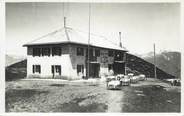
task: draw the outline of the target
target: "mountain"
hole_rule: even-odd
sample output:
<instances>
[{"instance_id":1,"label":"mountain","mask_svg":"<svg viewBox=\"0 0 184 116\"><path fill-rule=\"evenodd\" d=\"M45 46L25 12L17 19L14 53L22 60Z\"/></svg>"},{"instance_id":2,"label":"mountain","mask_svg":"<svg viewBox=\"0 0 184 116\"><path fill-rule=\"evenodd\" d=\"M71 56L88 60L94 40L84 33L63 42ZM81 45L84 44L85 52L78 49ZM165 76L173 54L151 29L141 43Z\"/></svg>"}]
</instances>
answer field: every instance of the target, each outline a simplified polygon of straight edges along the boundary
<instances>
[{"instance_id":1,"label":"mountain","mask_svg":"<svg viewBox=\"0 0 184 116\"><path fill-rule=\"evenodd\" d=\"M163 51L163 52L156 54L156 63L157 67L158 67L164 71L176 77L177 78L181 78L181 53L179 52ZM151 52L145 55L143 55L140 57L147 61L151 63L155 62L154 61L153 53Z\"/></svg>"},{"instance_id":2,"label":"mountain","mask_svg":"<svg viewBox=\"0 0 184 116\"><path fill-rule=\"evenodd\" d=\"M27 61L25 57L23 56L10 55L6 55L6 66L5 73L6 81L12 81L10 80L20 79L26 77L26 73Z\"/></svg>"},{"instance_id":3,"label":"mountain","mask_svg":"<svg viewBox=\"0 0 184 116\"><path fill-rule=\"evenodd\" d=\"M26 57L22 56L18 56L14 55L6 54L6 61L5 65L6 67L18 62L26 59Z\"/></svg>"},{"instance_id":4,"label":"mountain","mask_svg":"<svg viewBox=\"0 0 184 116\"><path fill-rule=\"evenodd\" d=\"M145 60L140 57L136 56L132 54L127 53L126 57L126 61L127 73L134 73L136 75L141 74L145 74L146 76L146 77L150 78L154 78L154 65L151 63ZM156 68L157 72L156 70L157 74L157 78L162 79L176 78L176 77L170 74L169 74L158 67Z\"/></svg>"}]
</instances>

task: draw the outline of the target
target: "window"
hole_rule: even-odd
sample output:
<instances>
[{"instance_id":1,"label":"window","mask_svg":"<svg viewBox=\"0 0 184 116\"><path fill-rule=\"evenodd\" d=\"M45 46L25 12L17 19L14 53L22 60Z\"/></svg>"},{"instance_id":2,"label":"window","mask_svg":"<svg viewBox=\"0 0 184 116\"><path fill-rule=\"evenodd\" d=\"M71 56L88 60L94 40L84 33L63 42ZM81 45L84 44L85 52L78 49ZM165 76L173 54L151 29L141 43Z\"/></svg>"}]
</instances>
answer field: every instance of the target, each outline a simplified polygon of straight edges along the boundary
<instances>
[{"instance_id":1,"label":"window","mask_svg":"<svg viewBox=\"0 0 184 116\"><path fill-rule=\"evenodd\" d=\"M50 56L50 48L42 48L42 56Z\"/></svg>"},{"instance_id":2,"label":"window","mask_svg":"<svg viewBox=\"0 0 184 116\"><path fill-rule=\"evenodd\" d=\"M40 56L41 54L41 49L39 48L33 48L33 56Z\"/></svg>"},{"instance_id":3,"label":"window","mask_svg":"<svg viewBox=\"0 0 184 116\"><path fill-rule=\"evenodd\" d=\"M90 56L89 54L90 58L94 56L95 56L95 51L94 53L92 47L89 51Z\"/></svg>"},{"instance_id":4,"label":"window","mask_svg":"<svg viewBox=\"0 0 184 116\"><path fill-rule=\"evenodd\" d=\"M41 73L41 66L39 65L33 65L33 74L36 73Z\"/></svg>"},{"instance_id":5,"label":"window","mask_svg":"<svg viewBox=\"0 0 184 116\"><path fill-rule=\"evenodd\" d=\"M52 50L52 56L61 56L62 50L61 52L61 47L53 47Z\"/></svg>"},{"instance_id":6,"label":"window","mask_svg":"<svg viewBox=\"0 0 184 116\"><path fill-rule=\"evenodd\" d=\"M84 72L84 65L77 65L77 72L78 76L80 72L81 73L83 74Z\"/></svg>"},{"instance_id":7,"label":"window","mask_svg":"<svg viewBox=\"0 0 184 116\"><path fill-rule=\"evenodd\" d=\"M84 48L77 48L77 56L83 56L84 54Z\"/></svg>"},{"instance_id":8,"label":"window","mask_svg":"<svg viewBox=\"0 0 184 116\"><path fill-rule=\"evenodd\" d=\"M114 56L114 52L111 50L108 51L108 56L113 57Z\"/></svg>"},{"instance_id":9,"label":"window","mask_svg":"<svg viewBox=\"0 0 184 116\"><path fill-rule=\"evenodd\" d=\"M115 60L118 61L123 61L124 59L124 53L119 51L116 51L115 54Z\"/></svg>"},{"instance_id":10,"label":"window","mask_svg":"<svg viewBox=\"0 0 184 116\"><path fill-rule=\"evenodd\" d=\"M52 74L57 75L57 74L61 75L61 65L52 65L51 68Z\"/></svg>"},{"instance_id":11,"label":"window","mask_svg":"<svg viewBox=\"0 0 184 116\"><path fill-rule=\"evenodd\" d=\"M111 70L113 70L113 65L112 64L108 64L108 68L109 72Z\"/></svg>"},{"instance_id":12,"label":"window","mask_svg":"<svg viewBox=\"0 0 184 116\"><path fill-rule=\"evenodd\" d=\"M95 52L95 56L98 57L100 56L100 50L96 49Z\"/></svg>"}]
</instances>

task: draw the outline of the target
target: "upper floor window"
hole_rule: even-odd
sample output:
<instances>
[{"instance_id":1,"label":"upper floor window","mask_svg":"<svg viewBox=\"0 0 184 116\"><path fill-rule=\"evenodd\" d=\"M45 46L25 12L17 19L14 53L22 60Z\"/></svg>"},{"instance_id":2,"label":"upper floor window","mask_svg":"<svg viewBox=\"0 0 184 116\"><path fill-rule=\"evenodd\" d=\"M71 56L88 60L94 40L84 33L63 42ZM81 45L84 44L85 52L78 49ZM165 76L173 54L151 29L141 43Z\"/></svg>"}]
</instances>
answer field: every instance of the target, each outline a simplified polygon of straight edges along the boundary
<instances>
[{"instance_id":1,"label":"upper floor window","mask_svg":"<svg viewBox=\"0 0 184 116\"><path fill-rule=\"evenodd\" d=\"M99 49L95 49L95 56L98 57L100 56L100 50Z\"/></svg>"},{"instance_id":2,"label":"upper floor window","mask_svg":"<svg viewBox=\"0 0 184 116\"><path fill-rule=\"evenodd\" d=\"M61 48L62 47L53 47L52 50L52 56L61 56L62 51Z\"/></svg>"},{"instance_id":3,"label":"upper floor window","mask_svg":"<svg viewBox=\"0 0 184 116\"><path fill-rule=\"evenodd\" d=\"M123 61L124 59L124 53L119 51L116 51L115 54L115 60L118 61Z\"/></svg>"},{"instance_id":4,"label":"upper floor window","mask_svg":"<svg viewBox=\"0 0 184 116\"><path fill-rule=\"evenodd\" d=\"M46 47L48 48L42 48L42 56L50 56L50 48Z\"/></svg>"},{"instance_id":5,"label":"upper floor window","mask_svg":"<svg viewBox=\"0 0 184 116\"><path fill-rule=\"evenodd\" d=\"M33 74L36 73L41 73L41 66L39 65L33 65L32 69L33 67L32 71L33 69Z\"/></svg>"},{"instance_id":6,"label":"upper floor window","mask_svg":"<svg viewBox=\"0 0 184 116\"><path fill-rule=\"evenodd\" d=\"M41 48L33 48L33 56L40 56L41 54Z\"/></svg>"},{"instance_id":7,"label":"upper floor window","mask_svg":"<svg viewBox=\"0 0 184 116\"><path fill-rule=\"evenodd\" d=\"M108 51L108 56L113 57L114 56L114 52L111 50Z\"/></svg>"},{"instance_id":8,"label":"upper floor window","mask_svg":"<svg viewBox=\"0 0 184 116\"><path fill-rule=\"evenodd\" d=\"M84 48L82 48L78 47L77 50L77 56L84 56Z\"/></svg>"}]
</instances>

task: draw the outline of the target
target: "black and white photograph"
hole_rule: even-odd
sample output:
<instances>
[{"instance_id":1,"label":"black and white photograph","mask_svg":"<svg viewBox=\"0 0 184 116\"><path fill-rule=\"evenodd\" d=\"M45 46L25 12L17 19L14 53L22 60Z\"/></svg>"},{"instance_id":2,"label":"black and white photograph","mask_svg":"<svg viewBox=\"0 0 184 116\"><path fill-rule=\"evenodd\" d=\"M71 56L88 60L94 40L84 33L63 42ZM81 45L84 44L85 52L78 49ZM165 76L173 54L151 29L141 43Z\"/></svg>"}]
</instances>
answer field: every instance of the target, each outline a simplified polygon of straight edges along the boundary
<instances>
[{"instance_id":1,"label":"black and white photograph","mask_svg":"<svg viewBox=\"0 0 184 116\"><path fill-rule=\"evenodd\" d=\"M181 113L181 47L180 38L181 6L179 2L174 3L147 3L139 2L141 3L89 2L7 2L5 5L6 36L5 43L5 112L10 113L20 113L24 112L31 113L39 112L48 113L53 112L62 113L66 112L73 113L154 113Z\"/></svg>"}]
</instances>

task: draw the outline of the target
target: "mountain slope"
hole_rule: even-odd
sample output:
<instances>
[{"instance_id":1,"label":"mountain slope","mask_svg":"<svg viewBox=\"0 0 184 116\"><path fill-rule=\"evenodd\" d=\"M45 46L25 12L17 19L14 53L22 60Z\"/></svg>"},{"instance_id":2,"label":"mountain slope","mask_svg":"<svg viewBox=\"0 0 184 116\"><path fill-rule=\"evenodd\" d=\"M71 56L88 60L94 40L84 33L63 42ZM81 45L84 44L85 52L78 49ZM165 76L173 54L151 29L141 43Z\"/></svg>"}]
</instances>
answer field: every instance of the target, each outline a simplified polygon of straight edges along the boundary
<instances>
[{"instance_id":1,"label":"mountain slope","mask_svg":"<svg viewBox=\"0 0 184 116\"><path fill-rule=\"evenodd\" d=\"M27 68L26 70L27 64L27 59L18 59L18 60L11 57L7 57L9 58L6 57L6 58L6 62L9 62L10 64L9 63L7 67L7 63L6 65L5 74L5 80L8 81L14 80L18 79L25 78L27 74ZM7 60L9 60L11 61L7 61Z\"/></svg>"},{"instance_id":2,"label":"mountain slope","mask_svg":"<svg viewBox=\"0 0 184 116\"><path fill-rule=\"evenodd\" d=\"M176 78L181 78L180 73L181 75L181 53L177 52L169 52L165 51L156 55L156 64L159 68L168 73L172 75L178 77ZM147 54L146 56L142 57L142 58L151 63L155 62L154 61L153 55Z\"/></svg>"},{"instance_id":3,"label":"mountain slope","mask_svg":"<svg viewBox=\"0 0 184 116\"><path fill-rule=\"evenodd\" d=\"M5 73L6 81L9 81L18 79L25 78L27 74L27 69L26 71L27 64L27 60L23 60L7 67L6 68Z\"/></svg>"},{"instance_id":4,"label":"mountain slope","mask_svg":"<svg viewBox=\"0 0 184 116\"><path fill-rule=\"evenodd\" d=\"M127 61L128 73L131 72L139 74L142 73L140 74L144 74L148 77L154 78L154 65L152 63L148 62L141 58L131 54L127 54L126 59ZM175 78L175 77L169 74L158 68L157 69L157 78L162 79L171 78Z\"/></svg>"},{"instance_id":5,"label":"mountain slope","mask_svg":"<svg viewBox=\"0 0 184 116\"><path fill-rule=\"evenodd\" d=\"M25 57L21 56L9 55L10 54L6 55L6 64L5 62L6 67L18 62L23 61L21 60L27 59Z\"/></svg>"}]
</instances>

